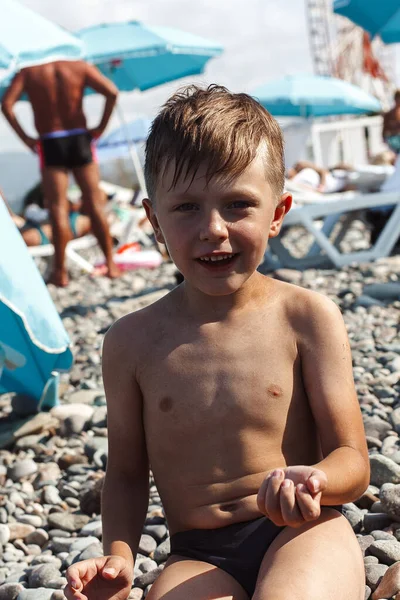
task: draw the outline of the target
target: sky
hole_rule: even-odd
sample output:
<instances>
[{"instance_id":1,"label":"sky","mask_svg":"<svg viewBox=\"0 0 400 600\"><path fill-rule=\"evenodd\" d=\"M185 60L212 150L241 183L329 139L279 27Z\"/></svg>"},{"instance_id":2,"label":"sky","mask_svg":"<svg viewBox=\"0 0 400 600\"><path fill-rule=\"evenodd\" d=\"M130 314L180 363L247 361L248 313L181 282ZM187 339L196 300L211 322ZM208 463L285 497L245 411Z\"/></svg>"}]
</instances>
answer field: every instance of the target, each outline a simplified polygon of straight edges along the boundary
<instances>
[{"instance_id":1,"label":"sky","mask_svg":"<svg viewBox=\"0 0 400 600\"><path fill-rule=\"evenodd\" d=\"M189 80L201 83L216 83L224 85L233 91L250 91L260 84L286 74L313 72L307 30L305 0L198 0L194 2L187 0L71 0L59 2L52 0L20 0L20 2L71 31L103 22L130 20L138 20L149 24L176 27L208 38L224 46L224 54L208 63L205 74ZM175 89L188 80L181 80L141 93L121 94L121 104L128 120L139 114L154 115L158 108ZM85 100L90 127L97 124L103 101L98 96ZM3 147L22 148L20 142L0 118L0 133ZM27 128L32 128L29 108L20 102L18 112ZM115 117L110 127L117 124Z\"/></svg>"}]
</instances>

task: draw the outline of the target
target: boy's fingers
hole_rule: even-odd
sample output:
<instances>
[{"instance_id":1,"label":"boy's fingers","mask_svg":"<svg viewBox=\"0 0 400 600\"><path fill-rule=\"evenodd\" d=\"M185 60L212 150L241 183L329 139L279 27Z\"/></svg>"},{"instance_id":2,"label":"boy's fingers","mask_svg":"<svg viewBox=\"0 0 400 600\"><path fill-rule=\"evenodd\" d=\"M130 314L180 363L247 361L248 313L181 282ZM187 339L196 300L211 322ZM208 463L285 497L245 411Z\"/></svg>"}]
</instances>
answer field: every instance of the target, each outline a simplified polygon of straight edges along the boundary
<instances>
[{"instance_id":1,"label":"boy's fingers","mask_svg":"<svg viewBox=\"0 0 400 600\"><path fill-rule=\"evenodd\" d=\"M85 573L81 573L79 568L75 566L72 566L68 568L66 575L68 582L71 588L78 591L82 590L83 586L81 579L81 578L84 574Z\"/></svg>"},{"instance_id":2,"label":"boy's fingers","mask_svg":"<svg viewBox=\"0 0 400 600\"><path fill-rule=\"evenodd\" d=\"M319 470L315 470L310 476L307 481L307 486L311 493L314 494L322 492L326 489L327 485L327 478L324 472Z\"/></svg>"},{"instance_id":3,"label":"boy's fingers","mask_svg":"<svg viewBox=\"0 0 400 600\"><path fill-rule=\"evenodd\" d=\"M64 595L65 596L67 600L86 600L86 596L82 595L80 592L73 590L68 586L66 586L63 591Z\"/></svg>"},{"instance_id":4,"label":"boy's fingers","mask_svg":"<svg viewBox=\"0 0 400 600\"><path fill-rule=\"evenodd\" d=\"M265 477L259 489L257 496L257 505L260 511L264 514L265 512L265 498L268 485L271 475L270 473L267 477Z\"/></svg>"},{"instance_id":5,"label":"boy's fingers","mask_svg":"<svg viewBox=\"0 0 400 600\"><path fill-rule=\"evenodd\" d=\"M282 525L284 524L281 513L280 506L280 491L281 485L284 479L284 472L280 469L276 469L272 474L269 480L265 498L265 506L268 517L277 525Z\"/></svg>"},{"instance_id":6,"label":"boy's fingers","mask_svg":"<svg viewBox=\"0 0 400 600\"><path fill-rule=\"evenodd\" d=\"M287 526L296 527L304 523L304 520L300 511L296 503L295 491L295 487L292 480L286 479L282 483L280 490L280 508L283 520Z\"/></svg>"},{"instance_id":7,"label":"boy's fingers","mask_svg":"<svg viewBox=\"0 0 400 600\"><path fill-rule=\"evenodd\" d=\"M120 573L124 566L124 561L120 557L116 557L110 556L106 561L101 570L102 576L108 579L113 579L117 577Z\"/></svg>"},{"instance_id":8,"label":"boy's fingers","mask_svg":"<svg viewBox=\"0 0 400 600\"><path fill-rule=\"evenodd\" d=\"M318 518L320 515L321 510L320 505L321 493L319 493L313 498L306 486L302 484L298 484L296 487L296 497L298 506L305 521L312 521Z\"/></svg>"}]
</instances>

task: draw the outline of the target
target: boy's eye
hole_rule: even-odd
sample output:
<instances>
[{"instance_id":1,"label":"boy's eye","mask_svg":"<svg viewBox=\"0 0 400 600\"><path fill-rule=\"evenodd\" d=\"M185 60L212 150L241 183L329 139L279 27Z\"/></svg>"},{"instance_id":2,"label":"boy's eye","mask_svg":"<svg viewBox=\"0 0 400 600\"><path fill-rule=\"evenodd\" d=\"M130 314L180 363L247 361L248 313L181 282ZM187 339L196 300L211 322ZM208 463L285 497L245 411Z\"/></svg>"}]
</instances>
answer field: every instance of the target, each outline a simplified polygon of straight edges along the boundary
<instances>
[{"instance_id":1,"label":"boy's eye","mask_svg":"<svg viewBox=\"0 0 400 600\"><path fill-rule=\"evenodd\" d=\"M189 211L197 210L197 205L187 202L189 203L184 203L178 206L177 206L175 210L179 212L191 212Z\"/></svg>"},{"instance_id":2,"label":"boy's eye","mask_svg":"<svg viewBox=\"0 0 400 600\"><path fill-rule=\"evenodd\" d=\"M248 208L252 205L251 204L249 201L245 200L238 200L230 203L230 207L235 209L240 208L238 209Z\"/></svg>"}]
</instances>

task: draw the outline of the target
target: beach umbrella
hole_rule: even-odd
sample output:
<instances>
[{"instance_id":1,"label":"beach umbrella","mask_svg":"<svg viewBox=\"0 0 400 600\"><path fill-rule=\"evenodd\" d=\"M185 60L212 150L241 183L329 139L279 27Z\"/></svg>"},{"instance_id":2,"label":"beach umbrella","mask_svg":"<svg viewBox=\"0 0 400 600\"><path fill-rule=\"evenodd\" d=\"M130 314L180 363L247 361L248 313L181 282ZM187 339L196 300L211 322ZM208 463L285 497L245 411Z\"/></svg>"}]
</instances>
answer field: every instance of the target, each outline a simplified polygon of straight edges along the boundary
<instances>
[{"instance_id":1,"label":"beach umbrella","mask_svg":"<svg viewBox=\"0 0 400 600\"><path fill-rule=\"evenodd\" d=\"M85 59L93 63L109 78L113 81L120 91L145 90L184 77L202 73L208 60L221 54L223 50L220 45L203 38L181 30L166 27L148 26L136 21L119 23L108 23L94 26L80 30L76 34L85 44Z\"/></svg>"},{"instance_id":2,"label":"beach umbrella","mask_svg":"<svg viewBox=\"0 0 400 600\"><path fill-rule=\"evenodd\" d=\"M334 0L333 7L334 12L346 17L365 30L373 37L378 34L384 42L388 44L400 42L400 0Z\"/></svg>"},{"instance_id":3,"label":"beach umbrella","mask_svg":"<svg viewBox=\"0 0 400 600\"><path fill-rule=\"evenodd\" d=\"M166 27L148 26L136 21L102 24L79 30L76 34L84 43L86 60L93 63L122 91L146 90L165 83L184 77L202 73L208 60L221 54L223 48L214 42L181 30ZM121 108L117 107L130 152L131 157L142 191L146 193L144 177L139 157L135 146L129 138L129 132Z\"/></svg>"},{"instance_id":4,"label":"beach umbrella","mask_svg":"<svg viewBox=\"0 0 400 600\"><path fill-rule=\"evenodd\" d=\"M128 123L123 127L119 127L113 130L108 134L101 137L97 145L97 152L100 163L110 159L115 159L123 157L129 154L129 145L127 142L127 135L131 143L138 144L145 142L147 138L151 124L151 119L146 117L138 118Z\"/></svg>"},{"instance_id":5,"label":"beach umbrella","mask_svg":"<svg viewBox=\"0 0 400 600\"><path fill-rule=\"evenodd\" d=\"M69 339L45 284L21 236L13 222L3 201L0 196L0 393L15 392L29 396L36 404L37 409L53 406L57 401L57 386L58 372L68 370L73 362Z\"/></svg>"},{"instance_id":6,"label":"beach umbrella","mask_svg":"<svg viewBox=\"0 0 400 600\"><path fill-rule=\"evenodd\" d=\"M0 33L0 68L16 71L27 66L63 59L79 59L82 55L82 42L75 36L15 0L1 0Z\"/></svg>"},{"instance_id":7,"label":"beach umbrella","mask_svg":"<svg viewBox=\"0 0 400 600\"><path fill-rule=\"evenodd\" d=\"M272 115L284 117L323 117L349 114L354 115L381 111L381 104L377 99L360 88L343 80L330 77L311 75L294 75L285 77L272 81L254 89L251 93Z\"/></svg>"}]
</instances>

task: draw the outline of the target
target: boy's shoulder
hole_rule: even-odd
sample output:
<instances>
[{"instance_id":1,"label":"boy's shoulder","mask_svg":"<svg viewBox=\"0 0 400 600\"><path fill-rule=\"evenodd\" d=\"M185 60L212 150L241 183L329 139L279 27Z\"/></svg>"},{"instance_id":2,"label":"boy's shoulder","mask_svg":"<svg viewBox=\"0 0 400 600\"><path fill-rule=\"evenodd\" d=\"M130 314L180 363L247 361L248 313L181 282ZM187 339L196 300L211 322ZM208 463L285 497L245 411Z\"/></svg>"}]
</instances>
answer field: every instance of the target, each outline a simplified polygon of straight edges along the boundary
<instances>
[{"instance_id":1,"label":"boy's shoulder","mask_svg":"<svg viewBox=\"0 0 400 600\"><path fill-rule=\"evenodd\" d=\"M120 348L122 351L127 348L133 349L139 346L148 345L155 334L159 334L162 323L166 321L171 314L174 303L175 289L156 301L149 305L127 314L115 321L106 334L104 342L108 347L112 346L116 349Z\"/></svg>"},{"instance_id":2,"label":"boy's shoulder","mask_svg":"<svg viewBox=\"0 0 400 600\"><path fill-rule=\"evenodd\" d=\"M285 312L294 328L300 330L313 331L314 327L319 327L328 325L334 322L342 321L341 311L335 302L325 295L316 291L307 289L293 284L277 280L274 280L277 297L282 301Z\"/></svg>"}]
</instances>

